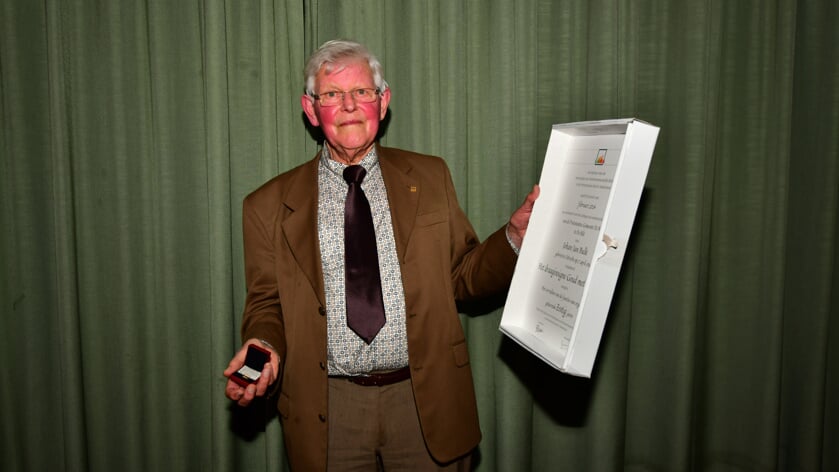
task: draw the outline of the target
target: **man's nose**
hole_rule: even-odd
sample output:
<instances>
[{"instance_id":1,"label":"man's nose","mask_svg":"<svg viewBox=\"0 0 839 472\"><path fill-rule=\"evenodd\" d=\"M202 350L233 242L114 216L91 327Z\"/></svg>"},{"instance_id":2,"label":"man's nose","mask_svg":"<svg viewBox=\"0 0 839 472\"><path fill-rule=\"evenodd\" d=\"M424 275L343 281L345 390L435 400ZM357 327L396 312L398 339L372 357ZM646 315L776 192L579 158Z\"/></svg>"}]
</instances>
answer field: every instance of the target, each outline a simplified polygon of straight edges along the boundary
<instances>
[{"instance_id":1,"label":"man's nose","mask_svg":"<svg viewBox=\"0 0 839 472\"><path fill-rule=\"evenodd\" d=\"M356 106L355 98L351 92L344 92L342 95L342 107L346 110L353 110Z\"/></svg>"}]
</instances>

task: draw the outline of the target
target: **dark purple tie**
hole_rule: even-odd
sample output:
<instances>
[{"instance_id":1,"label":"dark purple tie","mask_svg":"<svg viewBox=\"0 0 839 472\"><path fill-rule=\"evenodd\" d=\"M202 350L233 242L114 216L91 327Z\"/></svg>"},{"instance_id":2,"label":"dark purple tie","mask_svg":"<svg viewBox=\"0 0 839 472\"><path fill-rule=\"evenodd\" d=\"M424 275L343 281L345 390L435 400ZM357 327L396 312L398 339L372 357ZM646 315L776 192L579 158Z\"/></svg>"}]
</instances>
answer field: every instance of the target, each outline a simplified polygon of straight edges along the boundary
<instances>
[{"instance_id":1,"label":"dark purple tie","mask_svg":"<svg viewBox=\"0 0 839 472\"><path fill-rule=\"evenodd\" d=\"M347 325L369 345L385 323L385 318L374 227L369 203L361 187L361 183L367 173L361 165L351 165L344 170L343 177L349 185L345 205L345 219L344 223L345 241L345 280Z\"/></svg>"}]
</instances>

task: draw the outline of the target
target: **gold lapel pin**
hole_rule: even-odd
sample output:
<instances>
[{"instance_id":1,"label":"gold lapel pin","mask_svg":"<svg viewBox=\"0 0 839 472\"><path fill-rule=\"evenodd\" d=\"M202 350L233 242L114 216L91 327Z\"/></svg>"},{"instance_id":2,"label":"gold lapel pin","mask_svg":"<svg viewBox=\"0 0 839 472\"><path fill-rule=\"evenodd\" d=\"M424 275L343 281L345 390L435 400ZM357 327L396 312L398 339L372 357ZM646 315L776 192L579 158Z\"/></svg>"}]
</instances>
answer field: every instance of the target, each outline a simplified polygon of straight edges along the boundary
<instances>
[{"instance_id":1,"label":"gold lapel pin","mask_svg":"<svg viewBox=\"0 0 839 472\"><path fill-rule=\"evenodd\" d=\"M410 188L410 192L415 193L417 191L417 187L413 185L411 185Z\"/></svg>"}]
</instances>

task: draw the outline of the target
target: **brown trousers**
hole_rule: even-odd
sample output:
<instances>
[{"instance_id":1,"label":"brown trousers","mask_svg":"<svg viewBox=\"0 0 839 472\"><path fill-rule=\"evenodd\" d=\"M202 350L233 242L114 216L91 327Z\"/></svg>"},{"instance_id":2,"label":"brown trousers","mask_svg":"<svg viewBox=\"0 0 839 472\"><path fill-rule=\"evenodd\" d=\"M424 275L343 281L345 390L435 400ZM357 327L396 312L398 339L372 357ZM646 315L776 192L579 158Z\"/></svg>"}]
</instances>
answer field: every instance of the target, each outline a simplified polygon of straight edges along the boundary
<instances>
[{"instance_id":1,"label":"brown trousers","mask_svg":"<svg viewBox=\"0 0 839 472\"><path fill-rule=\"evenodd\" d=\"M413 397L411 381L407 380L384 386L361 386L340 378L330 378L328 384L329 388L328 449L327 470L332 471L382 471L386 472L405 471L469 471L471 463L471 454L448 464L437 463L429 454L424 441Z\"/></svg>"}]
</instances>

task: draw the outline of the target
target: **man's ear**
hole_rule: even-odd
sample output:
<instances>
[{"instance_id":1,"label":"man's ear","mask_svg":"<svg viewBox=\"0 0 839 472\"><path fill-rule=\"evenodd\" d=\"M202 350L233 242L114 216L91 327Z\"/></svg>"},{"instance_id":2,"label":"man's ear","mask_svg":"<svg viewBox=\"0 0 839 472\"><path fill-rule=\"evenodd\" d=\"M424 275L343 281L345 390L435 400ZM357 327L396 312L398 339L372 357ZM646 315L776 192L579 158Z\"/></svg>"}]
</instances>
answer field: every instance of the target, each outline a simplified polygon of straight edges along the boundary
<instances>
[{"instance_id":1,"label":"man's ear","mask_svg":"<svg viewBox=\"0 0 839 472\"><path fill-rule=\"evenodd\" d=\"M311 96L304 94L301 98L301 105L311 125L315 127L319 127L319 121L314 108L314 100Z\"/></svg>"},{"instance_id":2,"label":"man's ear","mask_svg":"<svg viewBox=\"0 0 839 472\"><path fill-rule=\"evenodd\" d=\"M386 88L381 94L380 117L380 121L384 119L387 113L389 102L391 97L390 88Z\"/></svg>"}]
</instances>

